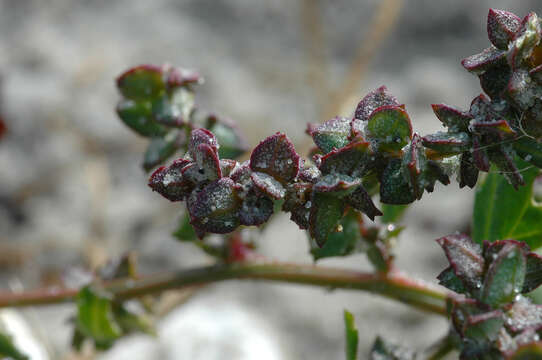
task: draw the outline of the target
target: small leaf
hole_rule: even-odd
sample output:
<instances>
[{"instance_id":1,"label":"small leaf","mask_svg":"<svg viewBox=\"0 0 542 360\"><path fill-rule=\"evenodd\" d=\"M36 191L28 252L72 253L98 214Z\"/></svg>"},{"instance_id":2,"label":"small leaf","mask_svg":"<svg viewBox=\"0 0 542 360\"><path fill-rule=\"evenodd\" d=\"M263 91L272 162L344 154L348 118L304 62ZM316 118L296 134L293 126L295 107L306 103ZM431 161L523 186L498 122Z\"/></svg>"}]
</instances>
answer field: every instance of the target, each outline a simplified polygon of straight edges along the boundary
<instances>
[{"instance_id":1,"label":"small leaf","mask_svg":"<svg viewBox=\"0 0 542 360\"><path fill-rule=\"evenodd\" d=\"M507 50L509 42L513 39L515 34L519 29L522 20L514 14L503 10L490 9L489 12L487 22L487 28L489 39L493 45L502 50Z\"/></svg>"},{"instance_id":2,"label":"small leaf","mask_svg":"<svg viewBox=\"0 0 542 360\"><path fill-rule=\"evenodd\" d=\"M185 87L194 84L201 84L203 81L203 79L198 72L187 69L181 68L174 68L172 67L168 69L167 80L167 84L170 89L175 89L179 87Z\"/></svg>"},{"instance_id":3,"label":"small leaf","mask_svg":"<svg viewBox=\"0 0 542 360\"><path fill-rule=\"evenodd\" d=\"M357 360L358 342L358 331L355 325L354 317L351 313L344 309L345 336L346 340L346 345L345 349L346 353L346 360Z\"/></svg>"},{"instance_id":4,"label":"small leaf","mask_svg":"<svg viewBox=\"0 0 542 360\"><path fill-rule=\"evenodd\" d=\"M363 186L364 185L359 185L352 193L348 195L346 199L347 203L355 209L360 211L367 215L373 221L376 216L383 216L382 212L375 206L370 196Z\"/></svg>"},{"instance_id":5,"label":"small leaf","mask_svg":"<svg viewBox=\"0 0 542 360\"><path fill-rule=\"evenodd\" d=\"M328 240L323 247L319 247L311 242L311 253L313 256L315 261L323 258L339 256L346 256L351 254L356 251L360 251L364 250L362 239L360 233L360 223L362 220L359 213L352 210L346 213L344 217L340 220L339 224L342 229L340 232L333 232L328 236Z\"/></svg>"},{"instance_id":6,"label":"small leaf","mask_svg":"<svg viewBox=\"0 0 542 360\"><path fill-rule=\"evenodd\" d=\"M151 102L144 100L136 101L129 99L124 99L119 102L116 109L118 116L126 125L139 134L146 137L162 136L166 133L166 129L161 125L155 122L152 116Z\"/></svg>"},{"instance_id":7,"label":"small leaf","mask_svg":"<svg viewBox=\"0 0 542 360\"><path fill-rule=\"evenodd\" d=\"M479 289L481 285L481 282L484 269L484 260L480 246L472 241L469 237L463 234L453 234L436 240L438 244L442 247L445 252L447 258L456 275L463 281L465 285L472 289Z\"/></svg>"},{"instance_id":8,"label":"small leaf","mask_svg":"<svg viewBox=\"0 0 542 360\"><path fill-rule=\"evenodd\" d=\"M542 282L542 257L537 254L533 253L529 253L526 257L526 273L524 282L523 287L521 291L523 293L528 293L536 289Z\"/></svg>"},{"instance_id":9,"label":"small leaf","mask_svg":"<svg viewBox=\"0 0 542 360\"><path fill-rule=\"evenodd\" d=\"M507 95L505 93L512 75L512 70L504 57L492 66L486 70L483 74L478 75L482 89L487 94L493 99L497 99L505 97Z\"/></svg>"},{"instance_id":10,"label":"small leaf","mask_svg":"<svg viewBox=\"0 0 542 360\"><path fill-rule=\"evenodd\" d=\"M403 205L411 203L417 198L410 188L409 184L404 175L401 160L395 159L390 161L380 177L381 182L380 189L380 202L393 205Z\"/></svg>"},{"instance_id":11,"label":"small leaf","mask_svg":"<svg viewBox=\"0 0 542 360\"><path fill-rule=\"evenodd\" d=\"M374 162L375 156L370 149L370 143L361 141L359 142L354 142L344 147L331 151L322 158L318 169L324 174L343 174L355 177L361 177L374 167Z\"/></svg>"},{"instance_id":12,"label":"small leaf","mask_svg":"<svg viewBox=\"0 0 542 360\"><path fill-rule=\"evenodd\" d=\"M361 179L351 177L346 175L340 174L329 174L322 177L319 180L313 187L313 191L323 193L329 193L334 196L341 198L346 196L350 194L356 190L361 183Z\"/></svg>"},{"instance_id":13,"label":"small leaf","mask_svg":"<svg viewBox=\"0 0 542 360\"><path fill-rule=\"evenodd\" d=\"M505 56L506 52L498 49L493 46L486 49L481 53L469 56L461 61L464 68L470 72L477 74L481 74L487 70L490 67L497 63Z\"/></svg>"},{"instance_id":14,"label":"small leaf","mask_svg":"<svg viewBox=\"0 0 542 360\"><path fill-rule=\"evenodd\" d=\"M218 179L222 177L221 169L219 160L217 154L216 150L208 144L202 143L197 148L195 152L195 162L198 168L198 172L208 181L213 181Z\"/></svg>"},{"instance_id":15,"label":"small leaf","mask_svg":"<svg viewBox=\"0 0 542 360\"><path fill-rule=\"evenodd\" d=\"M309 229L311 237L315 240L318 246L323 247L328 239L329 235L337 230L337 226L343 215L344 209L344 205L342 200L326 193L313 192L313 195L311 200L312 204L309 219L310 224Z\"/></svg>"},{"instance_id":16,"label":"small leaf","mask_svg":"<svg viewBox=\"0 0 542 360\"><path fill-rule=\"evenodd\" d=\"M78 329L86 336L91 338L98 343L113 341L122 335L122 331L119 325L115 320L112 308L111 296L99 289L90 286L86 286L80 290L76 298L77 310L77 316L76 320Z\"/></svg>"},{"instance_id":17,"label":"small leaf","mask_svg":"<svg viewBox=\"0 0 542 360\"><path fill-rule=\"evenodd\" d=\"M472 137L473 145L473 149L472 153L473 163L479 170L485 172L489 172L490 166L490 162L488 154L485 148L481 145L481 141L479 136L475 135Z\"/></svg>"},{"instance_id":18,"label":"small leaf","mask_svg":"<svg viewBox=\"0 0 542 360\"><path fill-rule=\"evenodd\" d=\"M422 142L424 146L434 150L439 153L445 155L449 155L458 154L466 151L470 149L471 145L470 138L466 133L461 132L459 133L439 132L434 134L426 136L422 138Z\"/></svg>"},{"instance_id":19,"label":"small leaf","mask_svg":"<svg viewBox=\"0 0 542 360\"><path fill-rule=\"evenodd\" d=\"M201 144L209 145L214 152L217 153L219 145L216 138L213 133L208 130L203 128L192 130L190 140L188 146L188 152L192 158L195 160L199 151L198 148Z\"/></svg>"},{"instance_id":20,"label":"small leaf","mask_svg":"<svg viewBox=\"0 0 542 360\"><path fill-rule=\"evenodd\" d=\"M356 109L354 118L364 121L368 121L371 114L378 108L382 106L391 105L396 106L400 105L395 97L388 93L388 89L384 86L382 86L366 95L359 103Z\"/></svg>"},{"instance_id":21,"label":"small leaf","mask_svg":"<svg viewBox=\"0 0 542 360\"><path fill-rule=\"evenodd\" d=\"M240 200L237 195L235 184L230 178L222 178L209 184L199 192L194 200L187 203L192 225L202 230L207 232L223 234L231 232L239 226L238 210L240 205Z\"/></svg>"},{"instance_id":22,"label":"small leaf","mask_svg":"<svg viewBox=\"0 0 542 360\"><path fill-rule=\"evenodd\" d=\"M15 360L28 360L29 358L17 349L12 340L11 337L4 333L0 332L0 356Z\"/></svg>"},{"instance_id":23,"label":"small leaf","mask_svg":"<svg viewBox=\"0 0 542 360\"><path fill-rule=\"evenodd\" d=\"M282 199L285 195L286 191L282 185L275 178L270 175L264 173L258 172L252 172L251 177L253 182L256 187L265 194L272 198L276 200Z\"/></svg>"},{"instance_id":24,"label":"small leaf","mask_svg":"<svg viewBox=\"0 0 542 360\"><path fill-rule=\"evenodd\" d=\"M318 147L325 154L335 149L341 148L349 143L349 138L351 130L350 119L342 117L337 117L323 123L322 125L318 126L312 130L310 135L312 136L315 143Z\"/></svg>"},{"instance_id":25,"label":"small leaf","mask_svg":"<svg viewBox=\"0 0 542 360\"><path fill-rule=\"evenodd\" d=\"M448 105L442 104L431 104L433 111L439 120L447 127L454 132L463 132L467 131L470 120L472 120L472 116L465 112L457 108Z\"/></svg>"},{"instance_id":26,"label":"small leaf","mask_svg":"<svg viewBox=\"0 0 542 360\"><path fill-rule=\"evenodd\" d=\"M521 292L523 285L526 272L526 257L523 248L510 244L506 244L499 252L496 259L490 265L487 271L482 291L482 301L494 307L503 305L512 301L517 294Z\"/></svg>"},{"instance_id":27,"label":"small leaf","mask_svg":"<svg viewBox=\"0 0 542 360\"><path fill-rule=\"evenodd\" d=\"M156 97L165 90L165 85L163 79L162 68L152 65L141 65L128 70L117 78L117 86L123 96L129 99L138 100L148 99Z\"/></svg>"},{"instance_id":28,"label":"small leaf","mask_svg":"<svg viewBox=\"0 0 542 360\"><path fill-rule=\"evenodd\" d=\"M375 147L381 151L398 151L408 143L412 136L412 128L410 120L407 113L403 108L396 106L381 106L371 114L366 127L366 134L369 139L375 142Z\"/></svg>"},{"instance_id":29,"label":"small leaf","mask_svg":"<svg viewBox=\"0 0 542 360\"><path fill-rule=\"evenodd\" d=\"M171 165L158 168L149 178L148 184L152 189L171 201L181 201L185 199L193 189L193 185L184 179L181 170L189 164L191 163L189 161L181 158L174 161Z\"/></svg>"},{"instance_id":30,"label":"small leaf","mask_svg":"<svg viewBox=\"0 0 542 360\"><path fill-rule=\"evenodd\" d=\"M276 134L265 139L253 150L250 160L250 168L254 171L262 172L272 176L278 181L284 184L292 180L298 175L299 169L299 156L296 152L293 145L290 141L287 136L281 133Z\"/></svg>"},{"instance_id":31,"label":"small leaf","mask_svg":"<svg viewBox=\"0 0 542 360\"><path fill-rule=\"evenodd\" d=\"M538 16L534 12L530 12L521 22L520 28L516 34L513 42L508 51L508 61L513 68L516 69L522 66L529 58L532 54L535 47L540 43L541 37L540 25Z\"/></svg>"}]
</instances>

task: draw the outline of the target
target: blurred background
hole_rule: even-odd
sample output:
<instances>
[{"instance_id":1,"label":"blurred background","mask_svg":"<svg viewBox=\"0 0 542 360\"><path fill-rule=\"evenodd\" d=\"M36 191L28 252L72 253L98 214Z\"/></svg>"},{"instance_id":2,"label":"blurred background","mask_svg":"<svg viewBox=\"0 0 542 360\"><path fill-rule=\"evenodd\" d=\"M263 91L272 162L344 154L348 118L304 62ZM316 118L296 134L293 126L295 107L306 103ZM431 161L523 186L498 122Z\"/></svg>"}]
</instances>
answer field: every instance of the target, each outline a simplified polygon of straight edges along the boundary
<instances>
[{"instance_id":1,"label":"blurred background","mask_svg":"<svg viewBox=\"0 0 542 360\"><path fill-rule=\"evenodd\" d=\"M304 133L306 122L320 122L337 115L351 116L357 102L367 92L383 84L407 107L415 130L423 134L441 129L429 105L442 102L465 108L480 91L477 79L462 69L460 60L487 47L486 20L488 7L506 9L523 17L528 11L542 12L540 0L451 0L443 1L421 0L275 0L263 1L241 0L93 0L0 0L0 115L8 129L0 144L0 287L16 291L84 279L84 269L131 250L139 252L141 272L147 273L206 264L212 261L192 245L175 241L172 236L181 206L164 200L146 187L147 176L139 165L148 140L138 137L119 121L113 111L118 98L113 79L128 67L142 63L171 64L200 70L207 82L197 89L197 103L237 121L252 147L275 131L286 131L300 152L306 153L311 141ZM366 353L378 334L421 349L433 343L448 331L446 321L369 294L289 285L230 281L201 289L158 323L159 338L137 335L119 341L113 349L102 354L73 354L69 347L73 306L66 305L2 312L2 318L16 318L29 328L36 343L32 359L344 359L343 308L349 309L356 316L362 353ZM396 250L397 264L401 269L432 283L446 262L434 239L469 226L473 192L462 190L453 182L411 206L403 222L407 227ZM272 259L311 263L307 238L285 214L276 216L260 237L260 251ZM322 265L344 266L362 270L371 269L363 254L341 259L321 260Z\"/></svg>"}]
</instances>

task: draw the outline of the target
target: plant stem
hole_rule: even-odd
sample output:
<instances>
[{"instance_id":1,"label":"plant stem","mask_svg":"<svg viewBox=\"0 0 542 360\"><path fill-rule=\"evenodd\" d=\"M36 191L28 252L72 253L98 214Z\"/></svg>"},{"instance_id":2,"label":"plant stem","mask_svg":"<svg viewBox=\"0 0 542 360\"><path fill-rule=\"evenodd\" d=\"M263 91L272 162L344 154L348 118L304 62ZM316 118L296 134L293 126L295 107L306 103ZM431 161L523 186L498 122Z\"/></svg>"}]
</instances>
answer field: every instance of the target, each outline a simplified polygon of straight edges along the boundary
<instances>
[{"instance_id":1,"label":"plant stem","mask_svg":"<svg viewBox=\"0 0 542 360\"><path fill-rule=\"evenodd\" d=\"M367 291L387 297L423 310L439 314L446 314L446 298L453 295L421 281L412 279L398 272L392 272L388 274L377 274L308 265L300 265L276 262L245 262L226 265L218 265L203 267L144 277L135 280L131 279L117 280L103 284L104 288L110 292L119 300L128 299L169 290L233 279L264 280L319 286L335 289L347 289ZM73 301L77 293L77 289L46 289L44 290L16 293L0 294L0 307L15 307L52 304Z\"/></svg>"}]
</instances>

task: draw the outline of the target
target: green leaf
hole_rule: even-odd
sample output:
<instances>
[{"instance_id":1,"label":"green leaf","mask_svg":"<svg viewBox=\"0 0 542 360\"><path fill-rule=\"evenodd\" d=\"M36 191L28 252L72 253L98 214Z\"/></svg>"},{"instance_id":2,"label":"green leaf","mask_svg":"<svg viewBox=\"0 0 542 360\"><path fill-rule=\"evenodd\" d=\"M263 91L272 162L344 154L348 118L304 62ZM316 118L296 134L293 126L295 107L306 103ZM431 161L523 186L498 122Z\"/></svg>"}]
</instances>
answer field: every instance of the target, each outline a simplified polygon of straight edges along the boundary
<instances>
[{"instance_id":1,"label":"green leaf","mask_svg":"<svg viewBox=\"0 0 542 360\"><path fill-rule=\"evenodd\" d=\"M323 247L331 234L336 231L339 221L343 215L344 205L342 200L326 193L318 193L314 192L312 198L312 205L309 217L309 229L311 237L316 241L317 245Z\"/></svg>"},{"instance_id":2,"label":"green leaf","mask_svg":"<svg viewBox=\"0 0 542 360\"><path fill-rule=\"evenodd\" d=\"M151 65L143 65L131 69L122 74L117 80L117 87L124 97L135 100L148 99L158 96L161 92L165 90L165 85L162 76L162 69L159 67Z\"/></svg>"},{"instance_id":3,"label":"green leaf","mask_svg":"<svg viewBox=\"0 0 542 360\"><path fill-rule=\"evenodd\" d=\"M482 290L482 301L487 304L493 307L497 307L513 301L514 297L522 291L526 270L526 254L521 246L510 244L506 244L499 252L496 258L488 268Z\"/></svg>"},{"instance_id":4,"label":"green leaf","mask_svg":"<svg viewBox=\"0 0 542 360\"><path fill-rule=\"evenodd\" d=\"M25 360L29 359L28 357L19 351L13 343L12 338L8 335L4 333L0 332L0 357L7 357L14 360Z\"/></svg>"},{"instance_id":5,"label":"green leaf","mask_svg":"<svg viewBox=\"0 0 542 360\"><path fill-rule=\"evenodd\" d=\"M354 317L351 313L344 309L345 336L346 338L346 360L357 360L358 340L358 331L355 325Z\"/></svg>"},{"instance_id":6,"label":"green leaf","mask_svg":"<svg viewBox=\"0 0 542 360\"><path fill-rule=\"evenodd\" d=\"M162 125L155 122L152 116L151 103L145 100L137 101L126 99L119 102L116 109L118 115L123 122L134 131L141 135L146 137L163 136L166 132L165 128Z\"/></svg>"},{"instance_id":7,"label":"green leaf","mask_svg":"<svg viewBox=\"0 0 542 360\"><path fill-rule=\"evenodd\" d=\"M113 313L111 296L103 291L92 286L86 286L80 290L76 298L77 312L76 322L79 330L86 336L91 338L98 343L109 343L116 339L122 335L122 329L116 321Z\"/></svg>"},{"instance_id":8,"label":"green leaf","mask_svg":"<svg viewBox=\"0 0 542 360\"><path fill-rule=\"evenodd\" d=\"M398 205L382 204L381 206L381 210L383 214L383 216L379 219L384 223L396 223L404 214L408 207L408 205Z\"/></svg>"},{"instance_id":9,"label":"green leaf","mask_svg":"<svg viewBox=\"0 0 542 360\"><path fill-rule=\"evenodd\" d=\"M521 187L517 191L508 183L504 177L495 172L489 173L484 180L478 185L475 197L473 219L473 229L472 236L474 241L480 243L484 240L492 241L511 238L524 241L534 248L539 247L542 243L539 234L542 234L542 209L534 205L532 201L534 180L540 171L518 160L519 167L525 169L522 173L526 185Z\"/></svg>"},{"instance_id":10,"label":"green leaf","mask_svg":"<svg viewBox=\"0 0 542 360\"><path fill-rule=\"evenodd\" d=\"M383 203L395 205L405 205L411 203L416 199L415 195L412 191L406 178L403 169L400 159L392 159L389 163L381 175L380 196L380 201Z\"/></svg>"},{"instance_id":11,"label":"green leaf","mask_svg":"<svg viewBox=\"0 0 542 360\"><path fill-rule=\"evenodd\" d=\"M383 106L375 110L371 115L368 121L366 129L367 137L371 140L376 142L376 147L382 151L398 151L406 145L412 136L412 129L410 120L405 110L400 106Z\"/></svg>"},{"instance_id":12,"label":"green leaf","mask_svg":"<svg viewBox=\"0 0 542 360\"><path fill-rule=\"evenodd\" d=\"M311 249L311 252L315 260L328 257L339 256L346 256L356 251L361 245L362 238L361 238L359 225L360 217L359 213L353 210L349 210L346 214L340 221L339 223L342 228L342 232L333 232L329 235L326 243L321 248L314 244Z\"/></svg>"},{"instance_id":13,"label":"green leaf","mask_svg":"<svg viewBox=\"0 0 542 360\"><path fill-rule=\"evenodd\" d=\"M350 135L351 130L350 119L341 117L337 117L323 123L314 129L311 134L315 143L321 151L326 154L330 152L334 149L338 149L346 146L349 142L348 138Z\"/></svg>"}]
</instances>

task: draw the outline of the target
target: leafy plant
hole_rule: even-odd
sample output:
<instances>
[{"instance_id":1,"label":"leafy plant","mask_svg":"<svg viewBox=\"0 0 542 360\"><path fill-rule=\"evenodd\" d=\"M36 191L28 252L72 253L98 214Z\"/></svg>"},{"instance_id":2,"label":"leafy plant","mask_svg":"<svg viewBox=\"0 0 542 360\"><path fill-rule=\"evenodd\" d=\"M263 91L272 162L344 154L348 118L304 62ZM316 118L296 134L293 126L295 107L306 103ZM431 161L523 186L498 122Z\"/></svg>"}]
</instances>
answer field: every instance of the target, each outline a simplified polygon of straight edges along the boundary
<instances>
[{"instance_id":1,"label":"leafy plant","mask_svg":"<svg viewBox=\"0 0 542 360\"><path fill-rule=\"evenodd\" d=\"M542 162L542 22L534 12L522 19L509 12L491 9L487 23L490 47L461 61L464 67L479 78L483 93L473 99L467 111L444 104L432 104L433 111L446 130L423 136L415 132L405 106L383 86L367 94L353 110L353 117L336 117L321 124L309 124L307 131L316 145L307 159L301 156L284 133L276 133L259 142L246 161L236 160L248 147L232 122L196 107L194 88L203 81L197 73L169 66L141 65L120 74L117 85L122 97L116 109L121 120L138 134L151 139L143 161L143 169L152 172L147 185L170 201L186 203L175 236L182 241L190 241L217 259L216 265L166 275L141 277L136 274L133 259L124 258L95 275L94 281L81 289L48 293L5 295L0 301L1 306L21 306L75 300L77 307L73 345L77 348L88 339L100 350L112 346L115 340L136 330L152 333L151 312L142 297L175 288L229 279L268 280L371 291L427 311L448 316L451 328L440 343L422 352L401 347L379 337L371 350L370 359L438 359L456 349L461 359L532 359L542 357L542 305L537 304L536 288L542 283L542 258L535 251L542 246L542 209L533 197ZM393 242L403 228L395 225L409 204L434 191L437 182L448 186L455 175L460 187L476 188L471 235L455 233L437 239L450 264L438 276L439 288L405 276L394 268ZM265 261L255 253L256 244L243 229L250 226L262 227L279 211L287 212L301 230L306 230L313 260L364 252L376 270L372 274L345 270ZM358 334L352 313L345 311L346 359L357 359ZM135 313L124 304L130 298L138 301L141 311ZM223 234L219 243L210 240L208 234ZM159 166L177 153L177 160Z\"/></svg>"}]
</instances>

